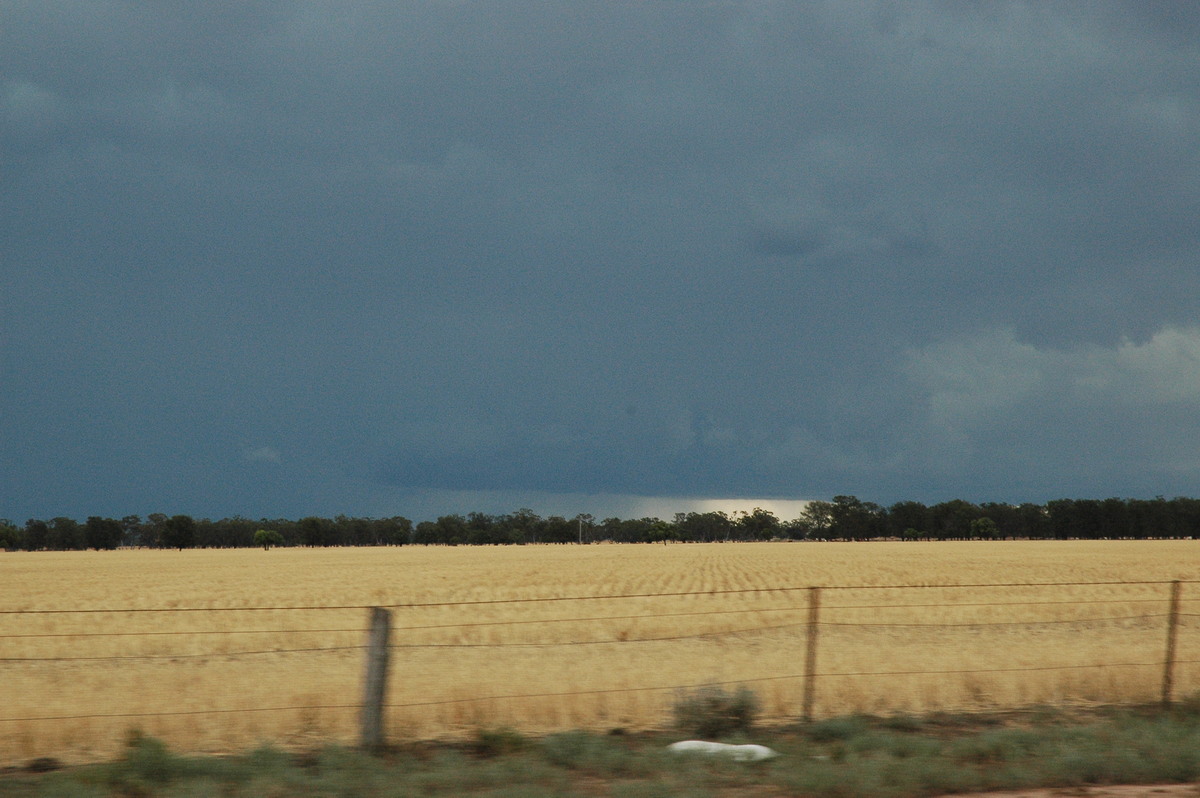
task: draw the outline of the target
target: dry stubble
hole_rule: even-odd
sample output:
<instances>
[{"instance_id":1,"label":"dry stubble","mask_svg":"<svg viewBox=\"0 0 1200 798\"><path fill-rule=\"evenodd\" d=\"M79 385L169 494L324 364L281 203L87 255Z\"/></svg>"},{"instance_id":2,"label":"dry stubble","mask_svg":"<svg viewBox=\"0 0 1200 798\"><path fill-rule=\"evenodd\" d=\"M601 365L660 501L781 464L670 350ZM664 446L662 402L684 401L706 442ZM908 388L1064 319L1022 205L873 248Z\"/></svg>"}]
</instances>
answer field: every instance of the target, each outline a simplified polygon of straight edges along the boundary
<instances>
[{"instance_id":1,"label":"dry stubble","mask_svg":"<svg viewBox=\"0 0 1200 798\"><path fill-rule=\"evenodd\" d=\"M1159 696L1168 598L1166 584L948 588L968 584L1200 579L1198 543L1192 541L1082 542L636 545L200 551L137 551L4 554L5 610L137 609L146 612L0 614L5 700L0 717L0 764L46 755L81 760L113 755L128 728L138 727L186 750L234 750L265 741L301 746L331 739L353 741L363 662L367 605L395 605L388 725L395 736L453 736L484 726L510 725L533 733L565 728L646 728L665 724L677 685L746 681L761 697L768 717L793 718L801 707L808 587L823 585L816 714L998 708L1043 703L1149 701ZM1200 584L1185 586L1176 684L1178 696L1200 690ZM261 609L287 607L348 607L353 609ZM629 596L561 601L579 596Z\"/></svg>"}]
</instances>

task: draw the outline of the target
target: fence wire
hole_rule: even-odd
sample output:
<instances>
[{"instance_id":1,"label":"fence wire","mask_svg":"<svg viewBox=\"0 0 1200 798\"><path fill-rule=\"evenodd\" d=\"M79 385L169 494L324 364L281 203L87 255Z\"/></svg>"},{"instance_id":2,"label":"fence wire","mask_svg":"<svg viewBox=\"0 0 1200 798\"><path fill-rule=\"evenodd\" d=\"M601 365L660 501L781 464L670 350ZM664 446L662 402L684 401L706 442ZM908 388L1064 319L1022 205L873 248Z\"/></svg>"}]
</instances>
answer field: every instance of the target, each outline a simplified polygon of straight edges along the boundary
<instances>
[{"instance_id":1,"label":"fence wire","mask_svg":"<svg viewBox=\"0 0 1200 798\"><path fill-rule=\"evenodd\" d=\"M503 694L403 703L389 703L385 705L388 709L401 709L510 700L523 700L592 695L602 695L644 692L683 692L708 688L737 686L770 682L803 680L810 677L802 673L683 684L563 691L542 693ZM0 722L77 720L115 718L142 718L269 712L328 710L360 710L359 704L317 704L312 705L245 708L228 708L131 713L104 713L13 718L0 718ZM1162 662L1137 662L1133 663L1108 663L1096 665L1042 666L982 669L827 672L813 674L817 678L895 676L934 675L956 675L1086 670L1126 667L1161 667ZM1177 664L1200 664L1200 660L1179 660Z\"/></svg>"},{"instance_id":2,"label":"fence wire","mask_svg":"<svg viewBox=\"0 0 1200 798\"><path fill-rule=\"evenodd\" d=\"M112 613L116 614L159 613L364 610L380 607L388 609L441 608L529 603L543 603L699 596L717 596L741 594L806 591L816 588L825 591L866 590L939 590L1000 588L1079 587L1169 585L1171 581L1153 580L1106 580L1070 582L1023 582L940 584L855 585L788 585L754 588L591 595L556 597L536 597L380 604L314 605L235 607L163 607L16 609L0 609L0 615L83 614ZM1178 580L1182 584L1200 584L1200 580Z\"/></svg>"},{"instance_id":3,"label":"fence wire","mask_svg":"<svg viewBox=\"0 0 1200 798\"><path fill-rule=\"evenodd\" d=\"M396 643L388 645L390 649L512 648L538 648L627 644L739 637L752 634L808 627L808 620L782 624L770 624L732 629L705 630L687 634L560 641L477 643L448 642L434 643ZM1133 616L1103 616L1063 619L1032 619L1016 621L990 621L922 623L863 621L818 621L818 627L841 628L955 630L961 629L1026 628L1044 626L1082 626L1121 622L1143 622L1167 619L1168 614L1149 614ZM225 659L276 654L323 653L366 649L365 645L321 646L193 653L127 654L102 656L54 656L36 657L0 656L0 663L102 662L106 661L149 660ZM132 637L269 634L365 633L364 629L282 629L278 630L242 630L160 631L0 635L0 639L99 637ZM414 627L393 627L393 631L434 629L441 630L468 629L484 626L575 622L616 619L655 619L684 615L715 615L729 612L752 613L772 610L740 610L697 613L669 613L660 615L612 616L584 618L431 625ZM1177 618L1198 618L1197 614L1179 613ZM776 611L799 612L806 608L790 608Z\"/></svg>"},{"instance_id":4,"label":"fence wire","mask_svg":"<svg viewBox=\"0 0 1200 798\"><path fill-rule=\"evenodd\" d=\"M594 639L485 642L403 642L390 644L389 649L485 649L623 645L736 637L799 628L836 630L861 629L936 630L991 629L1044 626L1161 623L1166 618L1181 627L1200 613L1176 612L1067 618L991 621L916 622L873 620L809 620L726 629L699 630L685 634ZM476 696L387 704L389 710L490 701L555 698L570 696L692 690L701 688L793 680L856 677L935 676L1085 670L1108 668L1163 667L1164 661L933 670L928 669L839 671L773 675L724 681L538 693ZM792 593L799 591L959 590L964 589L1135 586L1160 588L1172 582L1152 581L1093 581L1089 582L1000 583L938 585L782 586L742 589L401 603L381 605L393 610L475 608L486 605L501 605ZM809 612L809 603L780 607L696 610L683 612L597 615L535 619L515 619L393 626L393 632L452 632L489 628L678 618ZM363 644L220 651L74 656L0 656L0 664L29 664L220 660L277 655L342 653L367 649ZM821 607L821 613L974 609L1004 610L1035 607L1164 604L1164 597L1137 598L1027 600L976 602L940 602L865 604L834 604ZM0 640L116 638L204 636L366 634L366 628L285 628L37 632L0 634ZM0 615L14 617L109 614L358 611L372 609L375 605L349 604L318 606L78 608L64 609L0 609ZM49 715L36 717L0 717L0 723L118 718L140 718L273 712L359 709L358 704L308 704L304 705L148 712ZM1175 658L1174 665L1196 665L1200 660ZM1179 604L1194 604L1200 600L1186 597ZM1177 584L1200 584L1200 580L1186 580Z\"/></svg>"}]
</instances>

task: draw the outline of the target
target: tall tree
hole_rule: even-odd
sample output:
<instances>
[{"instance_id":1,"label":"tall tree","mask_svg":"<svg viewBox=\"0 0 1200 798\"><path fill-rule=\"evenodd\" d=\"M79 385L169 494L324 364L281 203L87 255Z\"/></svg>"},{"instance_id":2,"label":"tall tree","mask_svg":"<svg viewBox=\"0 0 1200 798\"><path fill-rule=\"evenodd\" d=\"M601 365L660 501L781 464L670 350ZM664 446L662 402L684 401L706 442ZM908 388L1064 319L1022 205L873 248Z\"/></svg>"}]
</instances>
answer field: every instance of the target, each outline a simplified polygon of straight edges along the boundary
<instances>
[{"instance_id":1,"label":"tall tree","mask_svg":"<svg viewBox=\"0 0 1200 798\"><path fill-rule=\"evenodd\" d=\"M514 543L538 543L538 530L542 519L529 508L521 508L503 518L504 522L510 531L510 536Z\"/></svg>"},{"instance_id":2,"label":"tall tree","mask_svg":"<svg viewBox=\"0 0 1200 798\"><path fill-rule=\"evenodd\" d=\"M142 518L138 515L126 515L119 521L122 529L122 544L129 546L135 546L146 545L141 541L142 533Z\"/></svg>"},{"instance_id":3,"label":"tall tree","mask_svg":"<svg viewBox=\"0 0 1200 798\"><path fill-rule=\"evenodd\" d=\"M969 524L970 537L974 539L981 539L992 540L999 537L999 528L995 522L989 517L983 517L972 520Z\"/></svg>"},{"instance_id":4,"label":"tall tree","mask_svg":"<svg viewBox=\"0 0 1200 798\"><path fill-rule=\"evenodd\" d=\"M180 514L172 516L163 522L161 542L164 547L179 549L191 548L195 545L196 531L196 523L192 517Z\"/></svg>"},{"instance_id":5,"label":"tall tree","mask_svg":"<svg viewBox=\"0 0 1200 798\"><path fill-rule=\"evenodd\" d=\"M852 495L840 495L834 497L831 509L831 537L853 540L869 539L881 536L883 529L883 511L880 506L871 502L864 502Z\"/></svg>"},{"instance_id":6,"label":"tall tree","mask_svg":"<svg viewBox=\"0 0 1200 798\"><path fill-rule=\"evenodd\" d=\"M934 535L939 539L963 539L971 536L970 523L981 516L980 509L975 505L959 498L934 505L930 508L930 513Z\"/></svg>"},{"instance_id":7,"label":"tall tree","mask_svg":"<svg viewBox=\"0 0 1200 798\"><path fill-rule=\"evenodd\" d=\"M915 530L922 536L930 535L931 523L929 509L925 504L915 501L901 501L890 506L886 512L888 534L894 537L905 537L906 530Z\"/></svg>"},{"instance_id":8,"label":"tall tree","mask_svg":"<svg viewBox=\"0 0 1200 798\"><path fill-rule=\"evenodd\" d=\"M324 547L335 545L334 524L328 519L311 516L300 519L298 524L303 545L315 547Z\"/></svg>"},{"instance_id":9,"label":"tall tree","mask_svg":"<svg viewBox=\"0 0 1200 798\"><path fill-rule=\"evenodd\" d=\"M410 519L400 516L394 516L389 518L376 520L373 524L376 532L377 545L403 545L410 542L413 531L413 525Z\"/></svg>"},{"instance_id":10,"label":"tall tree","mask_svg":"<svg viewBox=\"0 0 1200 798\"><path fill-rule=\"evenodd\" d=\"M121 543L123 532L121 523L114 519L92 516L87 519L85 526L85 540L88 548L99 550L113 550Z\"/></svg>"},{"instance_id":11,"label":"tall tree","mask_svg":"<svg viewBox=\"0 0 1200 798\"><path fill-rule=\"evenodd\" d=\"M35 519L28 519L25 526L24 540L23 544L26 550L33 551L38 551L47 547L49 538L49 527L46 521Z\"/></svg>"},{"instance_id":12,"label":"tall tree","mask_svg":"<svg viewBox=\"0 0 1200 798\"><path fill-rule=\"evenodd\" d=\"M1068 499L1058 499L1047 502L1046 508L1050 533L1055 539L1064 540L1072 537L1076 527L1075 506L1074 500Z\"/></svg>"},{"instance_id":13,"label":"tall tree","mask_svg":"<svg viewBox=\"0 0 1200 798\"><path fill-rule=\"evenodd\" d=\"M50 521L47 542L47 548L54 550L81 550L85 548L85 540L83 530L79 524L73 519L65 517L56 517Z\"/></svg>"},{"instance_id":14,"label":"tall tree","mask_svg":"<svg viewBox=\"0 0 1200 798\"><path fill-rule=\"evenodd\" d=\"M829 502L816 500L809 502L805 507L799 519L805 528L805 537L812 539L825 539L830 537L833 524L833 505Z\"/></svg>"},{"instance_id":15,"label":"tall tree","mask_svg":"<svg viewBox=\"0 0 1200 798\"><path fill-rule=\"evenodd\" d=\"M7 551L14 551L22 546L24 535L23 531L14 524L8 518L0 519L0 547Z\"/></svg>"},{"instance_id":16,"label":"tall tree","mask_svg":"<svg viewBox=\"0 0 1200 798\"><path fill-rule=\"evenodd\" d=\"M733 521L725 512L711 511L703 513L691 512L685 514L681 513L676 515L675 524L680 540L693 541L706 542L728 540L734 529Z\"/></svg>"},{"instance_id":17,"label":"tall tree","mask_svg":"<svg viewBox=\"0 0 1200 798\"><path fill-rule=\"evenodd\" d=\"M539 540L549 543L567 543L576 542L578 538L577 524L561 516L551 516L539 522L537 534Z\"/></svg>"},{"instance_id":18,"label":"tall tree","mask_svg":"<svg viewBox=\"0 0 1200 798\"><path fill-rule=\"evenodd\" d=\"M1043 539L1049 536L1049 527L1048 514L1044 506L1028 502L1020 504L1017 508L1019 523L1018 532L1014 533L1014 537L1026 537L1036 539Z\"/></svg>"},{"instance_id":19,"label":"tall tree","mask_svg":"<svg viewBox=\"0 0 1200 798\"><path fill-rule=\"evenodd\" d=\"M780 523L777 517L772 513L756 506L752 512L746 514L739 518L737 526L737 533L740 538L747 540L768 540L779 536Z\"/></svg>"},{"instance_id":20,"label":"tall tree","mask_svg":"<svg viewBox=\"0 0 1200 798\"><path fill-rule=\"evenodd\" d=\"M421 521L416 525L413 535L413 543L420 545L431 545L439 543L438 536L438 525L431 521Z\"/></svg>"}]
</instances>

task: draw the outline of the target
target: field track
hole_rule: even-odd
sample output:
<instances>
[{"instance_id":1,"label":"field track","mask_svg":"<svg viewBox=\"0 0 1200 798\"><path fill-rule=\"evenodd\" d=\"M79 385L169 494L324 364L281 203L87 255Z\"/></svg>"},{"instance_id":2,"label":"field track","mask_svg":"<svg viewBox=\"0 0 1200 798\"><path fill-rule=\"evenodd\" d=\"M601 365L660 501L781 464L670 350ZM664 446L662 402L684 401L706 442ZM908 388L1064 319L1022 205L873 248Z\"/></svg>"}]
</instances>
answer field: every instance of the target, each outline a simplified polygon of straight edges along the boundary
<instances>
[{"instance_id":1,"label":"field track","mask_svg":"<svg viewBox=\"0 0 1200 798\"><path fill-rule=\"evenodd\" d=\"M7 697L0 712L0 766L48 755L76 762L113 755L129 728L140 728L184 750L227 751L268 741L295 746L355 738L368 606L392 606L394 643L387 722L396 737L454 736L504 724L534 733L566 728L641 728L665 725L678 686L745 681L759 695L767 718L794 719L801 705L810 586L822 586L816 714L917 712L935 709L990 709L1048 703L1152 702L1160 696L1170 580L1200 580L1200 541L1035 542L982 543L777 543L423 548L0 553L0 676ZM1182 696L1200 691L1200 581L1183 585L1174 694Z\"/></svg>"}]
</instances>

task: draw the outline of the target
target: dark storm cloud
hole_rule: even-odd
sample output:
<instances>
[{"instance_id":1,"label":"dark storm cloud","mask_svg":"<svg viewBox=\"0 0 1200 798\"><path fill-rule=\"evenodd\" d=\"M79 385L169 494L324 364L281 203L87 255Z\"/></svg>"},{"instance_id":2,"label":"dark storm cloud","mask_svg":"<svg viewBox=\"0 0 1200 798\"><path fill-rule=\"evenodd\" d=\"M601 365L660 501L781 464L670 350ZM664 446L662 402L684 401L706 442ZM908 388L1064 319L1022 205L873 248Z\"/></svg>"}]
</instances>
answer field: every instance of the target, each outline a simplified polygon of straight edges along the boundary
<instances>
[{"instance_id":1,"label":"dark storm cloud","mask_svg":"<svg viewBox=\"0 0 1200 798\"><path fill-rule=\"evenodd\" d=\"M7 471L0 515L121 513L170 507L207 515L369 511L404 491L500 491L519 505L524 493L823 496L852 491L873 498L1040 499L1060 493L1189 492L1200 468L1186 447L1200 395L1188 378L1197 331L1200 104L1195 11L1178 3L462 4L7 2L0 35L3 443Z\"/></svg>"}]
</instances>

